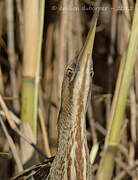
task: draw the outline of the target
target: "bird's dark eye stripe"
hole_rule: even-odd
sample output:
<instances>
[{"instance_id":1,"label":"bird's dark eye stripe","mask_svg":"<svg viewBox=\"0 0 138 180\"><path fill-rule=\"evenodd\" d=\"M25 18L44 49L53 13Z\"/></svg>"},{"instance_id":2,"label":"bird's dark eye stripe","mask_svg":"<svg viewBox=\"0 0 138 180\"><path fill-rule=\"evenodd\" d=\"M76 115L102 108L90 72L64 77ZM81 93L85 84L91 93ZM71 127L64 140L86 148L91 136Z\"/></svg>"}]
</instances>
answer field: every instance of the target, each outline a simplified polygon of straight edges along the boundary
<instances>
[{"instance_id":1,"label":"bird's dark eye stripe","mask_svg":"<svg viewBox=\"0 0 138 180\"><path fill-rule=\"evenodd\" d=\"M71 68L67 68L67 71L72 71L72 69Z\"/></svg>"}]
</instances>

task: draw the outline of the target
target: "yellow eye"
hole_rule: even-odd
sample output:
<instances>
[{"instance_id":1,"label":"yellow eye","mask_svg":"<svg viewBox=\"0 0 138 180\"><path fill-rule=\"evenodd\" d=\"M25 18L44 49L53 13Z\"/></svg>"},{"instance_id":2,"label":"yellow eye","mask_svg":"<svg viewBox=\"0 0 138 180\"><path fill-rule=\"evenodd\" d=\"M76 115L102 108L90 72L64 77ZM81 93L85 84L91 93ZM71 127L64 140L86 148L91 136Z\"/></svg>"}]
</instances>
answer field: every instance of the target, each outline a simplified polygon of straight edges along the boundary
<instances>
[{"instance_id":1,"label":"yellow eye","mask_svg":"<svg viewBox=\"0 0 138 180\"><path fill-rule=\"evenodd\" d=\"M71 76L72 74L72 70L73 69L69 68L67 70L67 75Z\"/></svg>"},{"instance_id":2,"label":"yellow eye","mask_svg":"<svg viewBox=\"0 0 138 180\"><path fill-rule=\"evenodd\" d=\"M95 71L91 70L90 75L92 78L94 76L94 72Z\"/></svg>"}]
</instances>

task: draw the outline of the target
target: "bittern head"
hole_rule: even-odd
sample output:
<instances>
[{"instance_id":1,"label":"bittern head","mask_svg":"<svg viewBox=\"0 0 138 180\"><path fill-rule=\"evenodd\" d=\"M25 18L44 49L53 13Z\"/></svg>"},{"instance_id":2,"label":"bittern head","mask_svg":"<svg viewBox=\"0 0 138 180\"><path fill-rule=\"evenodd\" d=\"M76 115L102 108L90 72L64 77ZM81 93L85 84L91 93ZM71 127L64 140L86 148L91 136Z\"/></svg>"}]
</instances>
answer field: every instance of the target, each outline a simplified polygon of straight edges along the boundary
<instances>
[{"instance_id":1,"label":"bittern head","mask_svg":"<svg viewBox=\"0 0 138 180\"><path fill-rule=\"evenodd\" d=\"M63 83L61 100L62 104L61 103L61 108L63 108L63 106L69 108L69 106L67 106L66 102L70 104L70 106L74 105L72 106L78 105L78 103L83 104L83 110L85 110L90 90L91 85L91 81L94 73L93 72L93 64L91 56L93 47L95 33L96 25L98 14L98 12L97 11L92 22L92 24L86 40L84 45L79 54L66 68ZM77 108L78 107L74 108L77 109Z\"/></svg>"},{"instance_id":2,"label":"bittern head","mask_svg":"<svg viewBox=\"0 0 138 180\"><path fill-rule=\"evenodd\" d=\"M86 55L82 57L80 53L79 55L75 57L73 61L72 61L66 66L63 83L62 94L62 108L66 108L66 104L70 105L74 103L72 102L75 102L75 98L77 100L76 98L80 98L78 97L81 96L80 101L80 103L84 103L84 100L87 104L87 100L88 99L82 97L86 97L88 98L91 86L91 84L92 78L94 74L93 69L93 64L91 56L91 54L86 54ZM83 99L87 99L85 100Z\"/></svg>"}]
</instances>

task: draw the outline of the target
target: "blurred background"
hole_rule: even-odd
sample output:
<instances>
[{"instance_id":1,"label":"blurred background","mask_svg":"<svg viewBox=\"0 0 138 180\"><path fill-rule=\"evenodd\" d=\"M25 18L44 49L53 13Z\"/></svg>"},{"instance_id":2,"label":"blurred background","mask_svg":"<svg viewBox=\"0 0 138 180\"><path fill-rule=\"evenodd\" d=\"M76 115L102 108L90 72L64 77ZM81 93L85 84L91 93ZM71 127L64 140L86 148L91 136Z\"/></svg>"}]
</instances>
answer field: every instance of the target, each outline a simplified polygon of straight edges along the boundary
<instances>
[{"instance_id":1,"label":"blurred background","mask_svg":"<svg viewBox=\"0 0 138 180\"><path fill-rule=\"evenodd\" d=\"M59 0L48 0L43 4L38 1L29 0L29 4L24 0L0 0L0 92L1 96L0 101L5 103L12 118L7 122L7 116L4 115L4 107L0 108L0 119L1 123L0 128L0 179L6 180L10 178L21 171L23 167L28 167L33 164L43 161L44 157L39 154L14 131L9 124L10 120L12 125L15 124L19 130L28 137L49 157L55 155L57 142L57 119L60 106L61 87L66 64L74 58L79 52L85 41L96 6L94 0ZM91 150L92 145L97 142L100 142L101 152L102 150L107 128L109 123L108 118L115 87L118 72L121 60L128 46L128 42L133 18L135 4L135 0L103 0L100 9L92 57L94 64L94 75L92 89L92 93L86 117L87 134L89 149ZM115 162L114 177L115 180L123 179L127 180L131 179L136 180L136 159L138 159L138 150L137 148L138 136L138 61L136 59L125 114L121 131L120 145L121 151L117 151L117 157L119 160ZM97 171L100 158L102 154L100 151L93 168L94 173ZM30 126L28 128L27 122Z\"/></svg>"}]
</instances>

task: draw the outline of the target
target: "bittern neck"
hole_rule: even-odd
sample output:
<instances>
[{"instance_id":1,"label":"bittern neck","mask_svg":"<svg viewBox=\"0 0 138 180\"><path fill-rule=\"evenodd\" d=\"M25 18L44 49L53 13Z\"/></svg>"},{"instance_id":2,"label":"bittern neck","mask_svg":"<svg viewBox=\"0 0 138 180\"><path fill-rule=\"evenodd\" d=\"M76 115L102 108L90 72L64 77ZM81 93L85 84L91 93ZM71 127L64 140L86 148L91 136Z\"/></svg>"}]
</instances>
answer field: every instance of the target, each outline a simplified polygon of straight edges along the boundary
<instances>
[{"instance_id":1,"label":"bittern neck","mask_svg":"<svg viewBox=\"0 0 138 180\"><path fill-rule=\"evenodd\" d=\"M81 88L79 92L73 92L69 94L74 94L74 96L67 97L62 103L61 106L61 110L59 115L58 126L58 146L57 153L51 168L50 173L49 179L52 180L67 180L65 179L72 180L90 180L92 179L91 174L91 166L89 160L89 153L87 144L85 118L86 110L86 106L85 102L87 102L88 94L87 97L83 97L84 95L83 87ZM74 91L73 87L71 91ZM83 100L82 102L82 98L84 98Z\"/></svg>"},{"instance_id":2,"label":"bittern neck","mask_svg":"<svg viewBox=\"0 0 138 180\"><path fill-rule=\"evenodd\" d=\"M64 112L60 112L60 118L58 124L59 122L58 128L59 126L58 146L57 153L51 168L51 174L49 178L51 180L90 180L91 178L91 168L89 160L89 154L87 144L85 124L85 117L81 118L81 123L79 118L76 122L73 122L71 118L65 118L65 112L63 111ZM80 113L78 116L82 114L79 112Z\"/></svg>"}]
</instances>

